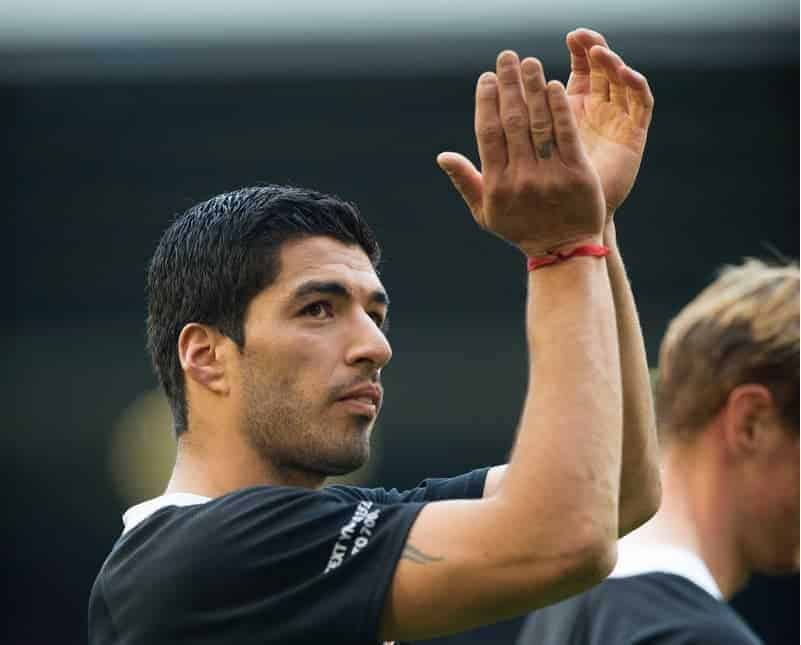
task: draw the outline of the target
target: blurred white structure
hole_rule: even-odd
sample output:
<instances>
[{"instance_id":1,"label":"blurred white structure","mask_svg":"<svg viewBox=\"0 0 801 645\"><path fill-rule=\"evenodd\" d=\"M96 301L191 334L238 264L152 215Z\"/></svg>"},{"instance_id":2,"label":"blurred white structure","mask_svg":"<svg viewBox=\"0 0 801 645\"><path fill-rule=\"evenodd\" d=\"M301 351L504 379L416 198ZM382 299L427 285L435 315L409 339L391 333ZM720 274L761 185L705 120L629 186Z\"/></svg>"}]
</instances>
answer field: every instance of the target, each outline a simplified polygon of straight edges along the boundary
<instances>
[{"instance_id":1,"label":"blurred white structure","mask_svg":"<svg viewBox=\"0 0 801 645\"><path fill-rule=\"evenodd\" d=\"M799 3L795 0L540 0L304 0L286 3L268 0L137 0L130 2L95 0L5 0L0 3L0 76L24 78L70 74L157 75L202 75L305 72L321 74L364 73L398 74L487 64L500 48L513 47L545 57L558 49L561 60L564 33L580 25L606 32L620 50L621 43L636 51L639 62L715 65L735 61L762 63L798 57Z\"/></svg>"},{"instance_id":2,"label":"blurred white structure","mask_svg":"<svg viewBox=\"0 0 801 645\"><path fill-rule=\"evenodd\" d=\"M290 3L265 0L137 0L133 2L110 2L103 0L7 0L0 4L0 42L3 46L62 44L118 44L122 41L227 41L231 39L296 41L301 40L373 40L385 37L468 34L479 35L511 29L539 32L579 25L593 25L626 30L766 30L798 26L799 4L792 0L620 0L608 2L580 0L549 2L542 0L389 0L307 0Z\"/></svg>"}]
</instances>

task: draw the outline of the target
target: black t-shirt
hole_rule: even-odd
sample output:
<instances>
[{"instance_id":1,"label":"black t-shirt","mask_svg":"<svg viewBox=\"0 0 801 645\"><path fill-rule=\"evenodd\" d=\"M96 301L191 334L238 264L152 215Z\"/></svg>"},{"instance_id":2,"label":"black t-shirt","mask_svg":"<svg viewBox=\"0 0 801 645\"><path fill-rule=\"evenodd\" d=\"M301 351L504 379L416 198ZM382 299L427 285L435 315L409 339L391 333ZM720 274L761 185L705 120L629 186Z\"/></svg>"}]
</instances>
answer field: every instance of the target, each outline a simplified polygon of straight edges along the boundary
<instances>
[{"instance_id":1,"label":"black t-shirt","mask_svg":"<svg viewBox=\"0 0 801 645\"><path fill-rule=\"evenodd\" d=\"M162 643L225 644L321 644L376 645L382 606L411 525L426 501L478 498L482 495L487 468L450 479L432 479L409 491L332 486L318 491L288 487L261 486L241 490L199 505L162 507L119 538L96 578L89 601L89 644L156 645Z\"/></svg>"},{"instance_id":2,"label":"black t-shirt","mask_svg":"<svg viewBox=\"0 0 801 645\"><path fill-rule=\"evenodd\" d=\"M519 645L760 645L761 641L732 609L684 577L665 573L649 573L621 578L610 578L591 590L535 612L528 618L518 640Z\"/></svg>"}]
</instances>

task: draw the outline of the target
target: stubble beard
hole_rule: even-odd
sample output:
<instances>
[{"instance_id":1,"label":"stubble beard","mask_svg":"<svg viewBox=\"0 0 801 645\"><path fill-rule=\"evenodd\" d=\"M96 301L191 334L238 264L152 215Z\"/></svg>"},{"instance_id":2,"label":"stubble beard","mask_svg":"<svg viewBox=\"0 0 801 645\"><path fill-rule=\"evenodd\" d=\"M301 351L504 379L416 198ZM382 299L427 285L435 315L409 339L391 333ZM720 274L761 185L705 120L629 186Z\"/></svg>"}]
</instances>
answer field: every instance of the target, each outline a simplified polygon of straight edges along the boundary
<instances>
[{"instance_id":1,"label":"stubble beard","mask_svg":"<svg viewBox=\"0 0 801 645\"><path fill-rule=\"evenodd\" d=\"M296 383L286 378L269 383L251 366L244 376L244 418L243 430L250 445L273 471L317 477L327 477L347 474L356 470L366 463L370 455L369 442L373 420L367 417L331 415L333 400L315 404L302 395Z\"/></svg>"}]
</instances>

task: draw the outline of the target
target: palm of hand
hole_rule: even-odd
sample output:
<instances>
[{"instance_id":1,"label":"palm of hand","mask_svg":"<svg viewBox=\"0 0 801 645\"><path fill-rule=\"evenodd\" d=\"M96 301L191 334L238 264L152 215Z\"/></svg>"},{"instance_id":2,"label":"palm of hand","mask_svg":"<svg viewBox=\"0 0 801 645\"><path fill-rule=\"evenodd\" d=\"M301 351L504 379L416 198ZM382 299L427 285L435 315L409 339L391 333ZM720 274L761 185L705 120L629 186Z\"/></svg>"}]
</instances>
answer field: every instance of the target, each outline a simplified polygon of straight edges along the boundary
<instances>
[{"instance_id":1,"label":"palm of hand","mask_svg":"<svg viewBox=\"0 0 801 645\"><path fill-rule=\"evenodd\" d=\"M645 144L647 131L637 125L627 113L615 104L602 100L589 94L573 94L568 97L569 103L576 119L581 140L595 169L599 174L609 215L622 204L632 188L638 172Z\"/></svg>"}]
</instances>

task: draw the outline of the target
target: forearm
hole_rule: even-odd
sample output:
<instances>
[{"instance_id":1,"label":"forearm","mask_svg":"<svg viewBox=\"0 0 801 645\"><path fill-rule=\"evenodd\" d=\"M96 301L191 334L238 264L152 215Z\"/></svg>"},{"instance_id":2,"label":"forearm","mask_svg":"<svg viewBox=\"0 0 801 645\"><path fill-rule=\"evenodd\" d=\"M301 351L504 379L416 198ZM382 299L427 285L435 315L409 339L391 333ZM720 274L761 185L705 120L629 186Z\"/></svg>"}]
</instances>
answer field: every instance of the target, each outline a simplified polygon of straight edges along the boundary
<instances>
[{"instance_id":1,"label":"forearm","mask_svg":"<svg viewBox=\"0 0 801 645\"><path fill-rule=\"evenodd\" d=\"M612 544L617 536L622 431L620 367L614 309L605 261L592 258L575 258L530 274L527 330L531 355L528 389L513 455L497 491L498 497L526 513L519 537L546 545L553 538L568 551L572 541L597 540Z\"/></svg>"},{"instance_id":2,"label":"forearm","mask_svg":"<svg viewBox=\"0 0 801 645\"><path fill-rule=\"evenodd\" d=\"M623 394L623 437L619 511L619 526L620 536L627 534L649 519L657 510L661 496L655 414L646 353L640 324L633 295L617 243L614 221L610 220L604 232L604 241L611 251L606 263L614 301L619 347Z\"/></svg>"},{"instance_id":3,"label":"forearm","mask_svg":"<svg viewBox=\"0 0 801 645\"><path fill-rule=\"evenodd\" d=\"M645 348L635 304L617 243L614 223L610 222L605 231L605 242L611 252L607 259L608 274L615 305L615 314L619 345L623 400L623 430L619 514L619 535L623 536L646 521L658 507L661 494L655 417ZM498 490L506 474L507 466L503 465L489 469L483 495L489 497Z\"/></svg>"}]
</instances>

